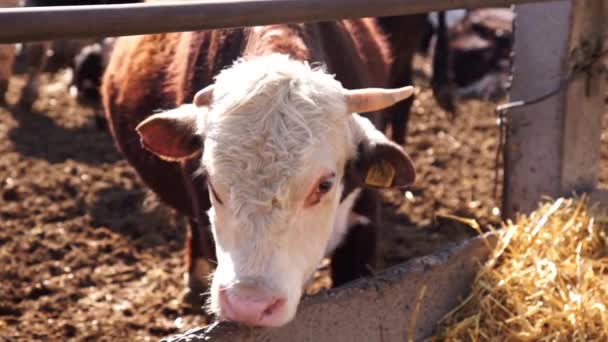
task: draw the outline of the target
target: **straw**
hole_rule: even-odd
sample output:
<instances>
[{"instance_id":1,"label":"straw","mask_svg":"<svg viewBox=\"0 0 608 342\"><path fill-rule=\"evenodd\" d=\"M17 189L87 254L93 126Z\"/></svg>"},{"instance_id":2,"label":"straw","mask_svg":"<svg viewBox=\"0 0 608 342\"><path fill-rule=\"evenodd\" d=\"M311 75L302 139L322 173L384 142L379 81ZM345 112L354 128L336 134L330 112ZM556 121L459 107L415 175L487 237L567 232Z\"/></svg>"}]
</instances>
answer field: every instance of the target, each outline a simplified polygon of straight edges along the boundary
<instances>
[{"instance_id":1,"label":"straw","mask_svg":"<svg viewBox=\"0 0 608 342\"><path fill-rule=\"evenodd\" d=\"M471 296L441 321L435 341L608 341L608 220L594 208L589 208L587 197L576 199L564 199L542 204L538 210L527 216L520 216L515 223L507 222L503 228L497 245L490 260L482 267L473 284Z\"/></svg>"}]
</instances>

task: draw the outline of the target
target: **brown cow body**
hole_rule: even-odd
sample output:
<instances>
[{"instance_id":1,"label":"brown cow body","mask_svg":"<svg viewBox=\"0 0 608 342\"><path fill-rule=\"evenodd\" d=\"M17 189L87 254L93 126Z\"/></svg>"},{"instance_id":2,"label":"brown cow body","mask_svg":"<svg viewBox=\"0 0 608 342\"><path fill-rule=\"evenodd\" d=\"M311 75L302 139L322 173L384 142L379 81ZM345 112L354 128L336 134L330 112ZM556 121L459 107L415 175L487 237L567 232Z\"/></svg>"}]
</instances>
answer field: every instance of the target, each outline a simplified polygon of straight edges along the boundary
<instances>
[{"instance_id":1,"label":"brown cow body","mask_svg":"<svg viewBox=\"0 0 608 342\"><path fill-rule=\"evenodd\" d=\"M193 219L186 243L186 260L190 291L197 293L207 286L203 280L211 270L205 259L214 260L214 249L206 211L211 206L204 177L194 177L192 173L198 166L198 159L194 158L180 163L170 163L162 160L143 148L135 129L138 124L160 108L172 108L191 102L196 92L213 82L213 78L223 69L230 66L238 57L252 58L275 53L286 54L297 60L323 64L347 88L356 88L386 85L388 72L388 49L373 19L365 19L328 23L281 25L241 29L233 29L186 33L176 33L120 38L116 43L112 58L105 75L102 90L104 105L109 124L119 149L135 168L145 183L153 189L162 200ZM333 259L335 285L369 273L369 266L374 264L375 229L353 229L347 239L335 253ZM353 210L377 223L377 193L373 190L365 189ZM365 248L356 247L355 243L365 243Z\"/></svg>"}]
</instances>

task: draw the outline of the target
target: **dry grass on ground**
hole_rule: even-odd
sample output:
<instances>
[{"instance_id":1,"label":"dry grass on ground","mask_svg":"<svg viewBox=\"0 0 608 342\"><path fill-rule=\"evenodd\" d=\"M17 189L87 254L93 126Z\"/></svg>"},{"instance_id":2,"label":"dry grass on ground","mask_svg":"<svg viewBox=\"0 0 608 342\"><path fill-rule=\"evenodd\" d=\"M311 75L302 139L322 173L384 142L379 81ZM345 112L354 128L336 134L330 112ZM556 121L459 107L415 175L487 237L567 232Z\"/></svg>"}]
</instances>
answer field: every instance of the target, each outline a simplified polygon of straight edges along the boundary
<instances>
[{"instance_id":1,"label":"dry grass on ground","mask_svg":"<svg viewBox=\"0 0 608 342\"><path fill-rule=\"evenodd\" d=\"M438 339L449 341L608 341L608 218L589 206L585 198L577 200L573 199L559 199L554 202L545 204L528 216L521 216L513 223L508 223L503 231L493 255L476 278L471 296L458 308L446 317L445 325Z\"/></svg>"}]
</instances>

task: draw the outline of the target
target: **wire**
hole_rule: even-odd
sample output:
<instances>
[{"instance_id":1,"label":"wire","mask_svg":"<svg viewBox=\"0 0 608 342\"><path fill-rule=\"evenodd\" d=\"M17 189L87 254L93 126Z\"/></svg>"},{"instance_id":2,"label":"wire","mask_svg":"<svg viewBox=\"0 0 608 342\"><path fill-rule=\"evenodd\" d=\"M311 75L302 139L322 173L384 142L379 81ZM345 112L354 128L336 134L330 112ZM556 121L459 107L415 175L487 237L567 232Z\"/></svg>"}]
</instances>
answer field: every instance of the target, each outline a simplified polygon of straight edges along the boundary
<instances>
[{"instance_id":1,"label":"wire","mask_svg":"<svg viewBox=\"0 0 608 342\"><path fill-rule=\"evenodd\" d=\"M495 179L493 193L494 198L498 198L499 170L499 166L500 160L503 155L506 136L507 121L506 112L512 109L536 104L544 101L558 94L566 88L574 78L574 75L579 73L588 72L594 64L602 58L608 55L608 50L605 50L591 56L591 60L582 67L577 67L572 70L569 75L562 79L556 88L544 94L534 98L526 100L521 100L513 101L496 106L495 112L497 116L499 129L498 144L495 157ZM605 72L608 70L604 69L602 70Z\"/></svg>"}]
</instances>

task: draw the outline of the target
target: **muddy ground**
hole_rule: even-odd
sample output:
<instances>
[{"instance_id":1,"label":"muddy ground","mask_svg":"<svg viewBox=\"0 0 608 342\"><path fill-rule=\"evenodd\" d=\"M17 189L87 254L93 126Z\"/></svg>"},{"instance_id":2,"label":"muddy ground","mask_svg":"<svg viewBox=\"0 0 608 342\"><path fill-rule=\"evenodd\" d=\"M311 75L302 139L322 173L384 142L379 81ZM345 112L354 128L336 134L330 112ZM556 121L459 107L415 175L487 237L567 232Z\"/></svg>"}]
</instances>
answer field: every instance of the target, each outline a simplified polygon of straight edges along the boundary
<instances>
[{"instance_id":1,"label":"muddy ground","mask_svg":"<svg viewBox=\"0 0 608 342\"><path fill-rule=\"evenodd\" d=\"M10 107L0 107L0 339L10 340L153 340L195 325L206 325L207 318L180 304L183 265L182 254L185 220L158 202L142 185L135 173L116 151L108 131L97 129L94 110L77 105L66 93L61 75L45 75L40 98L30 113ZM383 260L388 265L431 252L447 243L475 234L469 227L439 216L449 214L477 218L484 225L499 223L498 200L493 194L495 178L495 157L497 146L497 127L492 104L474 100L459 103L459 116L452 118L437 107L422 76L416 81L422 87L414 106L406 149L414 159L419 177L416 183L404 193L392 192L386 194ZM8 104L15 103L18 89L24 84L22 77L13 77ZM322 287L325 283L321 280L316 285Z\"/></svg>"}]
</instances>

